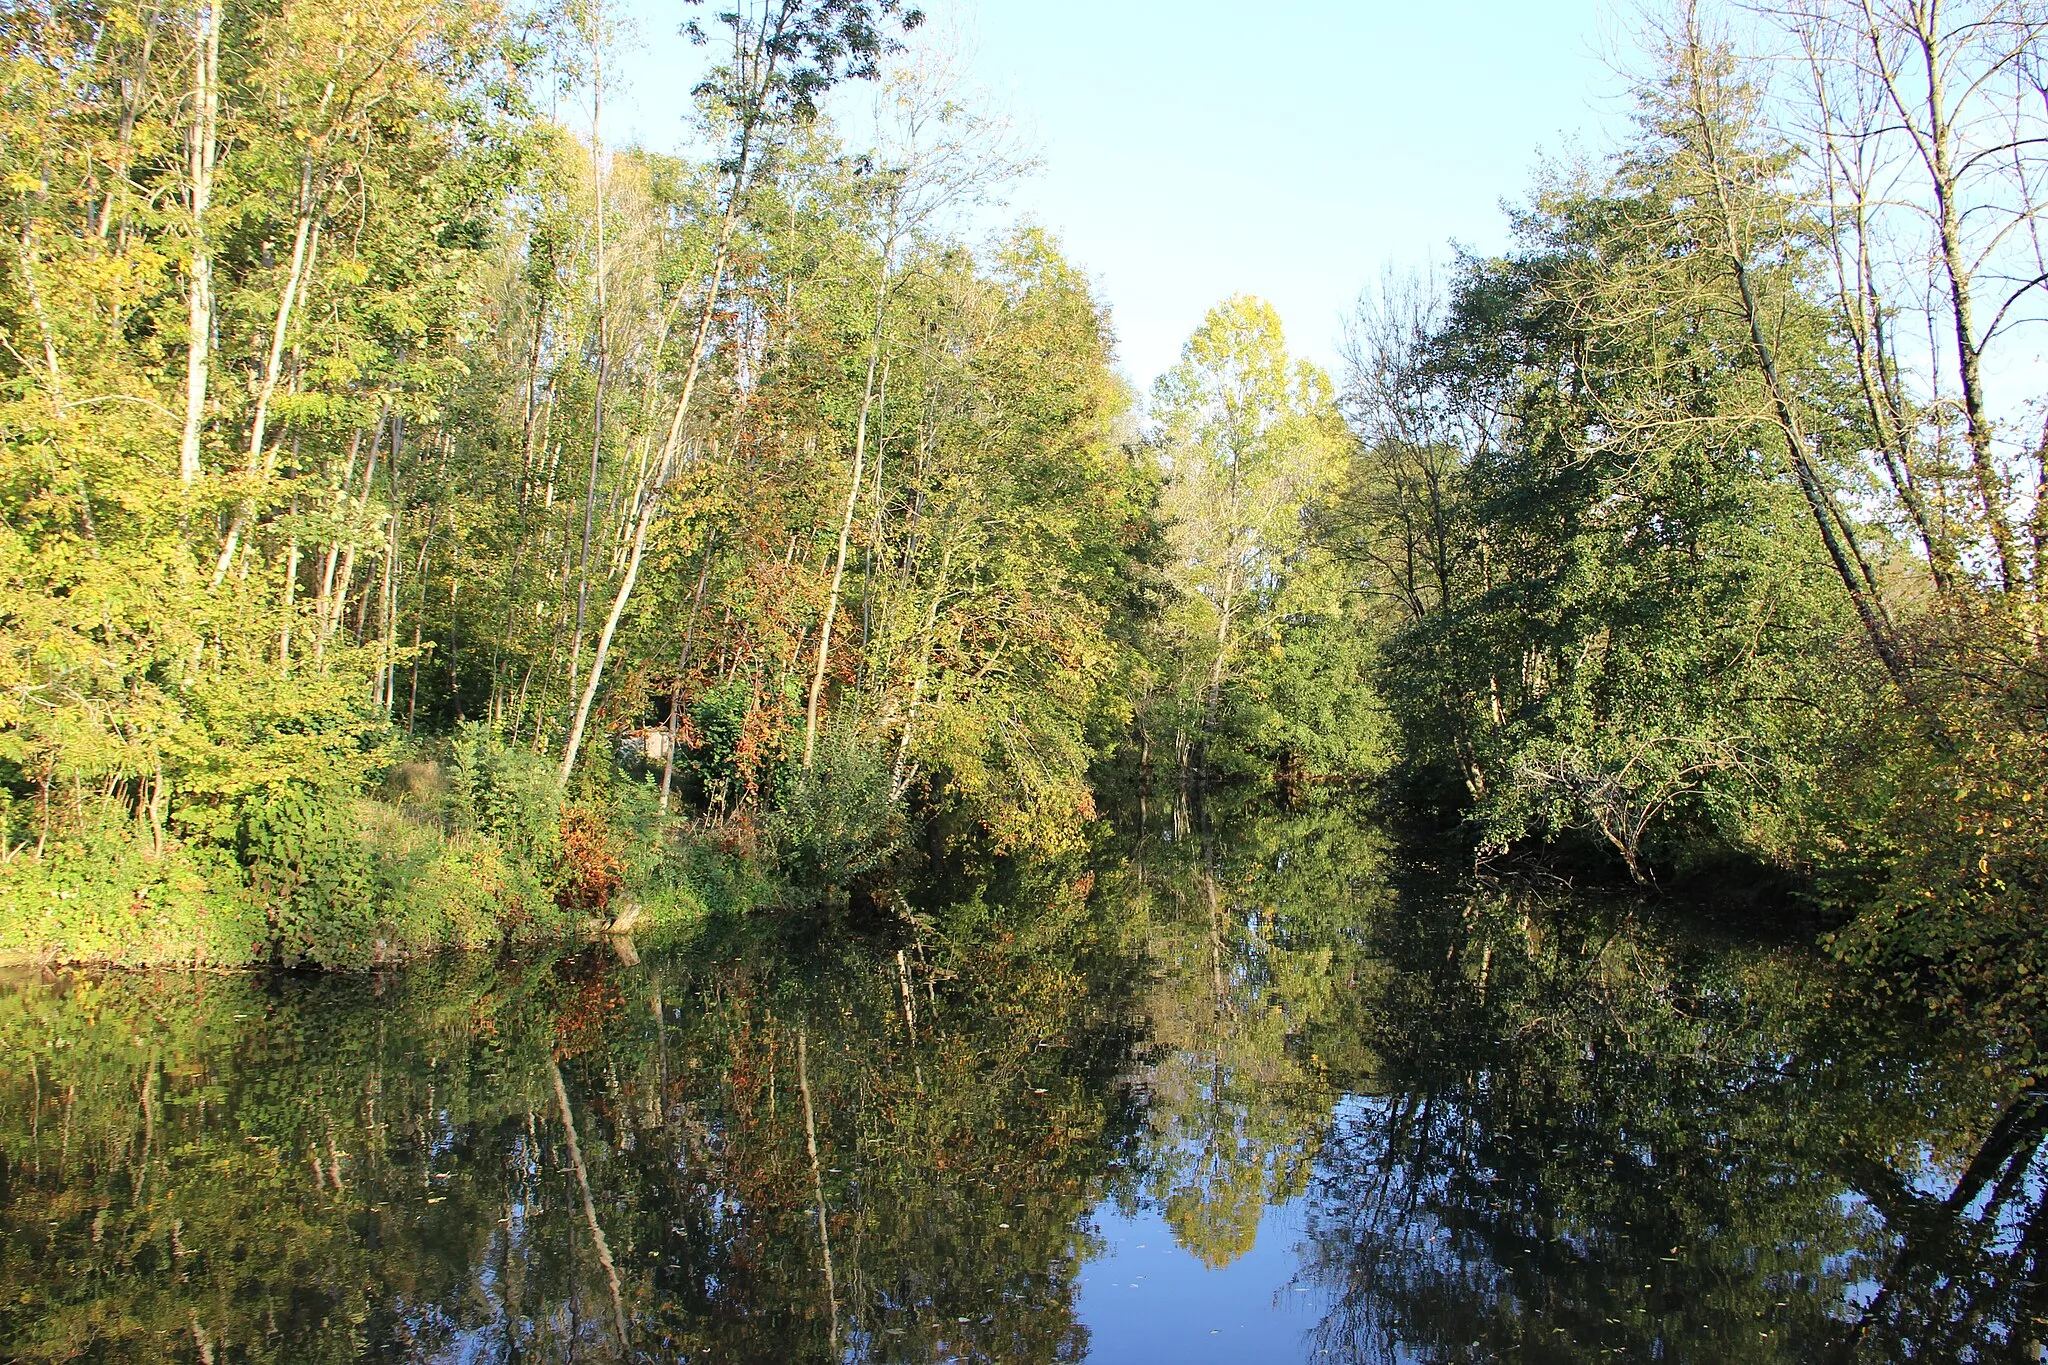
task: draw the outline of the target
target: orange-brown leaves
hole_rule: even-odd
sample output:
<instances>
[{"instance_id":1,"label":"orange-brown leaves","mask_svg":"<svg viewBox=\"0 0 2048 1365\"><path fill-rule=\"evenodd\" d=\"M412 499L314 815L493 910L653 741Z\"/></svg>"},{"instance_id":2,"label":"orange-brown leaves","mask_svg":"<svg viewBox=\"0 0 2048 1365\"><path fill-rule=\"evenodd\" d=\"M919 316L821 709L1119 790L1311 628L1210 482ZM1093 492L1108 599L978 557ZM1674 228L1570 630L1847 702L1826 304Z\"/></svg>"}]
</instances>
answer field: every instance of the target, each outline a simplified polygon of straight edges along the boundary
<instances>
[{"instance_id":1,"label":"orange-brown leaves","mask_svg":"<svg viewBox=\"0 0 2048 1365\"><path fill-rule=\"evenodd\" d=\"M614 836L601 813L584 807L570 806L563 809L560 822L562 850L557 870L555 900L564 910L597 913L604 911L623 885L622 862L617 853Z\"/></svg>"}]
</instances>

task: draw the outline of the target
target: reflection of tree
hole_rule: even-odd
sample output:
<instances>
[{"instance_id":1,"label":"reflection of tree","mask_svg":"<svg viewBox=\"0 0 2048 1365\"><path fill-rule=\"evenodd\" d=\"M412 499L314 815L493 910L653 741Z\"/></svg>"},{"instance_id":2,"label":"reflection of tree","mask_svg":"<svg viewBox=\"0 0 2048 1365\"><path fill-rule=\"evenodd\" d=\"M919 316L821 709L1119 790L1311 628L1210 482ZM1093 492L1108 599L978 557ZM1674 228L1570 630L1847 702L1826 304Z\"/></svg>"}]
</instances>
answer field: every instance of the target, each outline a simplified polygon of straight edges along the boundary
<instances>
[{"instance_id":1,"label":"reflection of tree","mask_svg":"<svg viewBox=\"0 0 2048 1365\"><path fill-rule=\"evenodd\" d=\"M790 927L718 926L629 967L600 950L519 964L460 959L358 981L81 974L0 984L0 1357L20 1359L592 1361L642 1359L1062 1362L1086 1356L1075 1272L1099 1248L1087 1216L1105 1197L1153 1203L1189 1251L1218 1267L1242 1255L1272 1202L1305 1198L1305 1280L1327 1295L1311 1350L1335 1360L2025 1360L2048 1279L2048 1096L1989 1071L1973 1044L1827 998L1837 983L1805 956L1720 943L1617 905L1450 883L1402 864L1334 803L1261 817L1209 815L1202 839L1138 847L1089 894L1071 871L964 897L924 953Z\"/></svg>"},{"instance_id":2,"label":"reflection of tree","mask_svg":"<svg viewBox=\"0 0 2048 1365\"><path fill-rule=\"evenodd\" d=\"M1223 923L1222 892L1211 869L1198 871L1195 890L1204 913L1197 922L1167 922L1156 928L1151 949L1162 970L1148 999L1152 1060L1145 1073L1149 1123L1144 1156L1144 1187L1183 1245L1214 1269L1249 1251L1264 1209L1303 1190L1329 1097L1314 1076L1286 1051L1291 1026L1283 1004L1272 996L1256 951L1236 922Z\"/></svg>"},{"instance_id":3,"label":"reflection of tree","mask_svg":"<svg viewBox=\"0 0 2048 1365\"><path fill-rule=\"evenodd\" d=\"M1966 1038L1932 1036L1905 1019L1828 999L1841 985L1807 955L1729 942L1649 916L1636 904L1499 886L1470 889L1418 865L1400 869L1341 803L1195 821L1200 838L1138 850L1126 895L1155 959L1142 1186L1192 1252L1217 1265L1247 1249L1264 1206L1297 1193L1309 1167L1305 1279L1329 1296L1310 1350L1332 1360L2024 1360L2041 1294L2048 1177L2040 1155L2048 1103L2023 1097L1991 1122L2010 1083Z\"/></svg>"},{"instance_id":4,"label":"reflection of tree","mask_svg":"<svg viewBox=\"0 0 2048 1365\"><path fill-rule=\"evenodd\" d=\"M1868 1289L1909 1255L1914 1225L1901 1221L1897 1192L1970 1166L1967 1154L1985 1138L1951 1116L1992 1113L1998 1086L1964 1040L1926 1038L1901 1021L1826 1002L1831 982L1806 958L1720 945L1584 901L1556 905L1504 890L1449 900L1420 880L1372 928L1355 1021L1366 1069L1342 1081L1359 1097L1342 1103L1316 1171L1306 1272L1332 1295L1315 1344L1335 1359L1807 1361L1836 1350ZM1914 1354L1939 1337L1912 1326L1867 1359L1996 1359L2000 1330L1966 1326L1953 1349ZM2031 1131L1996 1168L2020 1190L2015 1164L2040 1134ZM1998 1125L1982 1151L2003 1150Z\"/></svg>"},{"instance_id":5,"label":"reflection of tree","mask_svg":"<svg viewBox=\"0 0 2048 1365\"><path fill-rule=\"evenodd\" d=\"M1306 1031L1322 1021L1336 997L1335 956L1319 921L1330 886L1352 884L1359 864L1377 871L1380 845L1351 826L1347 857L1334 865L1319 853L1313 820L1274 824L1235 820L1214 822L1226 835L1147 849L1123 888L1125 912L1146 923L1154 977L1145 999L1150 1041L1143 1072L1148 1124L1139 1163L1142 1190L1172 1228L1179 1243L1213 1269L1225 1266L1250 1251L1265 1208L1300 1195L1307 1187L1333 1099L1322 1060L1301 1045ZM1303 868L1314 869L1304 897Z\"/></svg>"},{"instance_id":6,"label":"reflection of tree","mask_svg":"<svg viewBox=\"0 0 2048 1365\"><path fill-rule=\"evenodd\" d=\"M1061 956L970 931L925 966L861 947L822 957L735 930L626 966L597 951L523 966L456 959L371 982L78 976L0 985L0 1043L31 1064L0 1082L0 1355L32 1361L112 1357L229 1360L415 1359L576 1360L637 1359L1063 1361L1086 1353L1073 1307L1073 1272L1094 1246L1085 1221L1132 1114L1117 1080L1130 1047L1116 964L1099 971L1085 944ZM914 1050L905 1022L906 984L919 993ZM837 1288L825 1284L819 1218L828 1232Z\"/></svg>"},{"instance_id":7,"label":"reflection of tree","mask_svg":"<svg viewBox=\"0 0 2048 1365\"><path fill-rule=\"evenodd\" d=\"M1902 1235L1877 1292L1855 1327L1844 1336L1838 1355L1845 1361L1881 1361L1908 1357L1947 1360L1992 1359L2002 1352L2023 1360L2038 1359L2048 1323L2048 1170L2043 1170L2043 1146L2048 1137L2048 1092L2037 1083L2016 1097L1999 1116L1947 1195L1938 1199L1899 1180L1887 1168L1872 1172L1873 1200Z\"/></svg>"}]
</instances>

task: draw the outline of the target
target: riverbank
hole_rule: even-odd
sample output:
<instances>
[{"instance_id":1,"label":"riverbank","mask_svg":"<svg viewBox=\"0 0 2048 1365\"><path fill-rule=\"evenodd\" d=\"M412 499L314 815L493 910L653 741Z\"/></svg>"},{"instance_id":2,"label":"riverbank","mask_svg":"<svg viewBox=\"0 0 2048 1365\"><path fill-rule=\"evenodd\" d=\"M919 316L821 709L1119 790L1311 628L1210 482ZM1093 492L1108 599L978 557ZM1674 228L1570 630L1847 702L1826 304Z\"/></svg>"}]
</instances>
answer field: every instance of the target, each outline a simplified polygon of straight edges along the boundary
<instances>
[{"instance_id":1,"label":"riverbank","mask_svg":"<svg viewBox=\"0 0 2048 1365\"><path fill-rule=\"evenodd\" d=\"M240 867L180 845L152 853L99 843L0 871L0 899L9 909L0 920L0 967L72 965L233 968L278 965L347 970L394 964L451 949L474 950L686 923L705 914L707 896L685 876L633 896L621 889L601 905L576 903L574 883L547 884L488 838L440 835L370 801L354 803L352 833L368 832L356 857L338 861L342 875L280 896L252 887Z\"/></svg>"},{"instance_id":2,"label":"riverbank","mask_svg":"<svg viewBox=\"0 0 2048 1365\"><path fill-rule=\"evenodd\" d=\"M661 930L699 918L712 909L744 908L772 893L768 867L751 824L711 823L665 814L644 784L587 782L565 798L540 760L473 734L435 759L418 758L396 765L373 796L285 787L245 802L232 824L209 839L197 832L152 838L132 820L86 821L0 865L0 964L236 967L270 965L348 970L395 963L450 949L474 950L587 936L615 929Z\"/></svg>"}]
</instances>

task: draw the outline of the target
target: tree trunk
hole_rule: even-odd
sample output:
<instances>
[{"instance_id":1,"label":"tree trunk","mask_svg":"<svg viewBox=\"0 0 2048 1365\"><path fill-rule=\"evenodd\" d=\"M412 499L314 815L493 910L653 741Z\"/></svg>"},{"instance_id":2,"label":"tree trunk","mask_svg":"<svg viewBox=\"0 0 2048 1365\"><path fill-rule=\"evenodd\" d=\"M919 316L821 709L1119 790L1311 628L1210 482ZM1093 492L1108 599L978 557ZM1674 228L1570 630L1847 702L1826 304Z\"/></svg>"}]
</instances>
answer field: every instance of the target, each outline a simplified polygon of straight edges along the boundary
<instances>
[{"instance_id":1,"label":"tree trunk","mask_svg":"<svg viewBox=\"0 0 2048 1365\"><path fill-rule=\"evenodd\" d=\"M683 427L702 369L740 207L748 181L751 159L753 125L744 126L724 218L714 251L710 284L700 316L684 381L664 444L661 466L664 473L653 495L648 499L635 540L635 547L586 683L557 779L565 787L575 764L588 714L601 678L611 635L631 595L644 545L646 523L673 468L681 443ZM772 77L773 61L767 66L767 74Z\"/></svg>"},{"instance_id":2,"label":"tree trunk","mask_svg":"<svg viewBox=\"0 0 2048 1365\"><path fill-rule=\"evenodd\" d=\"M1789 389L1780 376L1749 275L1747 259L1727 181L1726 160L1715 132L1715 111L1707 108L1708 75L1701 62L1702 48L1696 32L1688 35L1688 98L1713 181L1723 251L1738 296L1752 350L1758 362L1795 479L1820 532L1825 547L1875 653L1900 691L1907 691L1907 671L1872 573L1854 540L1853 532L1834 505L1810 450Z\"/></svg>"},{"instance_id":3,"label":"tree trunk","mask_svg":"<svg viewBox=\"0 0 2048 1365\"><path fill-rule=\"evenodd\" d=\"M318 214L314 198L311 157L301 160L300 207L290 266L276 312L271 342L252 420L245 473L250 480L269 474L271 462L264 447L268 413L283 365L283 357L293 309L317 252L319 231ZM255 509L253 495L245 496L236 513L220 553L211 586L217 587L224 577Z\"/></svg>"},{"instance_id":4,"label":"tree trunk","mask_svg":"<svg viewBox=\"0 0 2048 1365\"><path fill-rule=\"evenodd\" d=\"M2002 592L2017 592L2023 580L2012 526L2007 513L2005 491L1995 460L1992 425L1987 412L1973 317L1973 271L1965 256L1956 204L1957 176L1951 162L1949 111L1943 108L1941 36L1935 32L1937 5L1929 3L1918 35L1928 78L1926 155L1936 201L1939 243L1951 306L1958 368L1973 473L1981 511L1996 554Z\"/></svg>"},{"instance_id":5,"label":"tree trunk","mask_svg":"<svg viewBox=\"0 0 2048 1365\"><path fill-rule=\"evenodd\" d=\"M32 311L36 320L48 373L52 418L61 418L64 409L63 378L55 336L36 273L32 226L35 217L28 209L25 201L21 231L17 244L19 263Z\"/></svg>"},{"instance_id":6,"label":"tree trunk","mask_svg":"<svg viewBox=\"0 0 2048 1365\"><path fill-rule=\"evenodd\" d=\"M647 534L667 481L668 468L664 467L655 485L643 500L625 573L598 641L589 674L575 714L558 775L558 786L566 787L574 768L614 634L632 593L643 558Z\"/></svg>"},{"instance_id":7,"label":"tree trunk","mask_svg":"<svg viewBox=\"0 0 2048 1365\"><path fill-rule=\"evenodd\" d=\"M1864 189L1859 183L1852 192L1856 195L1856 260L1852 263L1857 285L1843 291L1850 336L1857 363L1860 389L1878 439L1887 477L1906 512L1923 547L1931 578L1938 593L1952 593L1958 569L1954 545L1927 503L1915 465L1910 429L1896 385L1892 381L1892 364L1884 317L1884 300L1878 292L1868 252Z\"/></svg>"},{"instance_id":8,"label":"tree trunk","mask_svg":"<svg viewBox=\"0 0 2048 1365\"><path fill-rule=\"evenodd\" d=\"M2044 420L2043 432L2035 451L2036 485L2030 531L2032 556L2031 583L2037 606L2048 603L2048 420Z\"/></svg>"},{"instance_id":9,"label":"tree trunk","mask_svg":"<svg viewBox=\"0 0 2048 1365\"><path fill-rule=\"evenodd\" d=\"M121 81L121 112L117 132L110 185L102 206L96 237L104 244L111 229L117 202L131 186L132 156L137 119L147 100L156 25L145 15L141 24L141 44L133 79L123 77ZM125 246L125 219L122 243Z\"/></svg>"},{"instance_id":10,"label":"tree trunk","mask_svg":"<svg viewBox=\"0 0 2048 1365\"><path fill-rule=\"evenodd\" d=\"M311 157L302 159L299 192L299 210L290 265L276 311L271 341L252 419L247 460L250 473L256 472L262 461L269 410L279 380L293 309L317 249L317 213Z\"/></svg>"},{"instance_id":11,"label":"tree trunk","mask_svg":"<svg viewBox=\"0 0 2048 1365\"><path fill-rule=\"evenodd\" d=\"M667 747L664 757L659 803L659 811L665 815L669 809L678 729L678 713L685 676L690 661L697 621L708 579L716 537L715 531L707 533L699 577L693 594L685 638L669 700L669 712L666 729Z\"/></svg>"},{"instance_id":12,"label":"tree trunk","mask_svg":"<svg viewBox=\"0 0 2048 1365\"><path fill-rule=\"evenodd\" d=\"M596 491L603 447L606 383L608 376L608 301L605 270L604 183L600 131L602 89L602 67L600 58L593 97L592 150L595 225L595 282L597 345L592 444L584 510L570 676L572 692L578 679L586 618L590 555Z\"/></svg>"},{"instance_id":13,"label":"tree trunk","mask_svg":"<svg viewBox=\"0 0 2048 1365\"><path fill-rule=\"evenodd\" d=\"M1233 544L1233 563L1226 571L1224 588L1219 600L1219 615L1214 657L1206 690L1203 726L1205 736L1214 732L1220 710L1220 695L1226 669L1236 592L1236 573Z\"/></svg>"},{"instance_id":14,"label":"tree trunk","mask_svg":"<svg viewBox=\"0 0 2048 1365\"><path fill-rule=\"evenodd\" d=\"M342 476L335 484L333 492L336 533L329 541L321 556L315 604L315 618L318 625L315 630L316 658L321 634L320 627L324 627L340 549L340 531L347 514L348 491L352 483L355 463L360 453L361 429L357 427L353 430Z\"/></svg>"},{"instance_id":15,"label":"tree trunk","mask_svg":"<svg viewBox=\"0 0 2048 1365\"><path fill-rule=\"evenodd\" d=\"M1885 24L1867 0L1863 0L1864 38L1869 43L1873 69L1927 171L1934 200L1939 257L1947 288L1975 491L1987 533L1992 541L2002 591L2012 593L2020 584L2016 544L1992 445L1993 434L1987 413L1973 315L1973 271L1961 240L1960 214L1955 203L1959 176L1953 164L1953 110L1945 107L1943 34L1939 29L1939 3L1913 4L1905 27L1922 58L1927 80L1923 128L1885 52Z\"/></svg>"},{"instance_id":16,"label":"tree trunk","mask_svg":"<svg viewBox=\"0 0 2048 1365\"><path fill-rule=\"evenodd\" d=\"M413 738L415 729L420 647L423 642L423 621L429 586L425 570L440 508L438 503L429 505L428 517L417 556L415 574L418 581L418 587L413 644L413 657L409 666L409 696L406 723L407 739ZM394 590L394 621L396 610L396 594Z\"/></svg>"},{"instance_id":17,"label":"tree trunk","mask_svg":"<svg viewBox=\"0 0 2048 1365\"><path fill-rule=\"evenodd\" d=\"M291 645L297 580L300 561L300 542L295 524L289 542L285 575L282 625L280 643L280 668L283 673L289 674L291 667ZM295 523L298 509L295 499L291 510Z\"/></svg>"},{"instance_id":18,"label":"tree trunk","mask_svg":"<svg viewBox=\"0 0 2048 1365\"><path fill-rule=\"evenodd\" d=\"M945 596L954 546L948 544L943 556L932 599L928 607L921 645L921 654L918 671L913 680L912 693L906 712L891 776L891 796L900 796L906 788L910 779L909 753L914 722L920 708L934 643L936 622Z\"/></svg>"},{"instance_id":19,"label":"tree trunk","mask_svg":"<svg viewBox=\"0 0 2048 1365\"><path fill-rule=\"evenodd\" d=\"M211 248L207 232L207 218L217 154L218 72L221 0L204 0L198 16L194 63L194 123L188 133L188 186L192 258L188 274L188 306L186 403L179 464L181 481L190 486L201 476L201 440L209 377L209 357L214 307Z\"/></svg>"}]
</instances>

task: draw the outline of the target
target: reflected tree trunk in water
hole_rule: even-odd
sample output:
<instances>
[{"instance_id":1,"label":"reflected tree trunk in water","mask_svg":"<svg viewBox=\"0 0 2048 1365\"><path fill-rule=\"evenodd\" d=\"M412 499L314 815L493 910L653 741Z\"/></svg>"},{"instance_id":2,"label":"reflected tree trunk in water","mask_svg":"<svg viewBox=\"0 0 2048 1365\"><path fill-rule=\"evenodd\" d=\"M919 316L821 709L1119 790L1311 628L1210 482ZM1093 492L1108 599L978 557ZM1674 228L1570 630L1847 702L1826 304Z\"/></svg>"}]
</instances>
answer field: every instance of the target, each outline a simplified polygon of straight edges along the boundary
<instances>
[{"instance_id":1,"label":"reflected tree trunk in water","mask_svg":"<svg viewBox=\"0 0 2048 1365\"><path fill-rule=\"evenodd\" d=\"M132 1173L132 1186L131 1203L139 1208L144 1197L150 1157L154 1146L155 1132L155 1112L154 1095L158 1065L157 1055L152 1053L144 1072L140 1095L140 1105L143 1121L143 1138L138 1158Z\"/></svg>"},{"instance_id":2,"label":"reflected tree trunk in water","mask_svg":"<svg viewBox=\"0 0 2048 1365\"><path fill-rule=\"evenodd\" d=\"M1208 916L1208 943L1210 960L1213 1013L1219 1021L1231 1012L1227 989L1224 962L1223 921L1222 908L1213 868L1205 867L1203 880Z\"/></svg>"},{"instance_id":3,"label":"reflected tree trunk in water","mask_svg":"<svg viewBox=\"0 0 2048 1365\"><path fill-rule=\"evenodd\" d=\"M905 951L899 947L896 953L897 977L916 1086L921 1094L924 1089L922 1060L917 1051L918 1043L913 989Z\"/></svg>"},{"instance_id":4,"label":"reflected tree trunk in water","mask_svg":"<svg viewBox=\"0 0 2048 1365\"><path fill-rule=\"evenodd\" d=\"M666 1116L669 1081L669 1058L666 1008L662 991L657 987L653 992L651 1006L656 1027L657 1045L657 1065L656 1084L650 1103L650 1118L656 1127L664 1126Z\"/></svg>"},{"instance_id":5,"label":"reflected tree trunk in water","mask_svg":"<svg viewBox=\"0 0 2048 1365\"><path fill-rule=\"evenodd\" d=\"M814 1185L819 1239L821 1248L828 1300L830 1339L835 1356L838 1351L838 1318L839 1306L830 1243L827 1211L816 1132L813 1097L808 1078L806 1034L800 1030L798 1036L799 1084L804 1107L806 1138Z\"/></svg>"},{"instance_id":6,"label":"reflected tree trunk in water","mask_svg":"<svg viewBox=\"0 0 2048 1365\"><path fill-rule=\"evenodd\" d=\"M597 1217L586 1166L582 1157L572 1114L558 1064L550 1052L548 1069L565 1135L571 1167L580 1193L583 1210L600 1264L605 1274L614 1314L615 1327L622 1351L629 1349L629 1337L622 1299L620 1278Z\"/></svg>"},{"instance_id":7,"label":"reflected tree trunk in water","mask_svg":"<svg viewBox=\"0 0 2048 1365\"><path fill-rule=\"evenodd\" d=\"M2030 1178L2048 1134L2048 1087L2035 1085L2014 1099L2000 1114L1948 1196L1937 1204L1894 1179L1883 1181L1884 1193L1874 1195L1890 1225L1902 1230L1898 1250L1875 1298L1845 1337L1836 1358L1842 1362L1894 1358L1905 1346L1926 1359L1964 1359L1995 1321L2014 1327L2032 1318L2012 1312L2040 1298L2048 1248L2048 1184ZM2001 1235L2011 1224L2016 1199L2029 1204L2014 1236Z\"/></svg>"}]
</instances>

